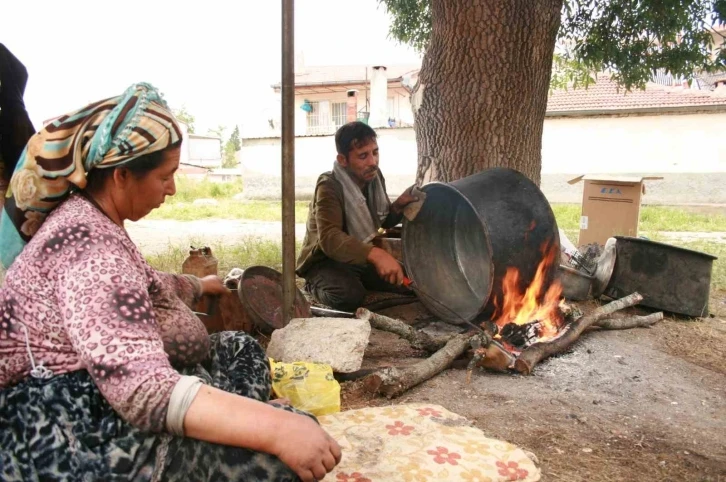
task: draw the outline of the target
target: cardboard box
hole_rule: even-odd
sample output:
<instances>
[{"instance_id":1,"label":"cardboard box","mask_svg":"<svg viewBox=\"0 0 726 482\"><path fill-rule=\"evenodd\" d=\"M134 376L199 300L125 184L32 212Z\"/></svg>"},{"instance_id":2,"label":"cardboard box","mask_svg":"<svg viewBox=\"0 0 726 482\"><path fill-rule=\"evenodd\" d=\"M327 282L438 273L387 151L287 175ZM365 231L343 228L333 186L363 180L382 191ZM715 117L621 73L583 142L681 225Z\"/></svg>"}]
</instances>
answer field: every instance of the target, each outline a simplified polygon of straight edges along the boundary
<instances>
[{"instance_id":1,"label":"cardboard box","mask_svg":"<svg viewBox=\"0 0 726 482\"><path fill-rule=\"evenodd\" d=\"M636 237L638 232L641 198L645 191L645 180L659 180L663 177L618 176L598 175L583 175L568 181L569 185L584 181L583 196L578 246L594 243L604 245L608 238L618 235Z\"/></svg>"}]
</instances>

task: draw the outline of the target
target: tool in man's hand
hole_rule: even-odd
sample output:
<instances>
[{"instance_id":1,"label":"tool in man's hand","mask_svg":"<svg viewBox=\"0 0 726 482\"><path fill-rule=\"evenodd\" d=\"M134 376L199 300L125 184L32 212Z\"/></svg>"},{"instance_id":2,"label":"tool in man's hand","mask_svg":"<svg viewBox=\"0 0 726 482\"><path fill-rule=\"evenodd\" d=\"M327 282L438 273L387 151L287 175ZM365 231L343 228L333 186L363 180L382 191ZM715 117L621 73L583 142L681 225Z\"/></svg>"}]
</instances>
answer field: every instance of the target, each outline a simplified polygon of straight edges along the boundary
<instances>
[{"instance_id":1,"label":"tool in man's hand","mask_svg":"<svg viewBox=\"0 0 726 482\"><path fill-rule=\"evenodd\" d=\"M430 295L429 295L416 286L414 282L409 278L404 276L402 285L407 288L411 289L417 293L417 294L422 295L456 317L460 320L482 333L487 333L481 327L467 320L462 317L457 313Z\"/></svg>"}]
</instances>

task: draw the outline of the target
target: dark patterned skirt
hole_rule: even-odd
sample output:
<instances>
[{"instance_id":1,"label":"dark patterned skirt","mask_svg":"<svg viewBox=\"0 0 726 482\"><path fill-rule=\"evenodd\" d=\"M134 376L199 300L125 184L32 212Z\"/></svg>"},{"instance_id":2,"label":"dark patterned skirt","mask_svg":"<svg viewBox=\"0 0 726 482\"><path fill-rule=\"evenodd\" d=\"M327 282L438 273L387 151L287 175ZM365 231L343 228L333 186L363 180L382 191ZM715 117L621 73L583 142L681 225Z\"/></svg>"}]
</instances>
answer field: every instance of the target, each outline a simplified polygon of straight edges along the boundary
<instances>
[{"instance_id":1,"label":"dark patterned skirt","mask_svg":"<svg viewBox=\"0 0 726 482\"><path fill-rule=\"evenodd\" d=\"M87 372L83 370L56 376L48 380L30 378L17 385L0 391L0 481L105 481L298 481L297 476L274 455L181 437L143 432L122 420L102 396ZM223 332L212 335L210 357L204 364L181 370L182 374L198 376L208 384L229 392L267 402L270 394L271 382L269 363L264 351L254 339L242 332ZM278 407L286 410L297 411L289 407Z\"/></svg>"}]
</instances>

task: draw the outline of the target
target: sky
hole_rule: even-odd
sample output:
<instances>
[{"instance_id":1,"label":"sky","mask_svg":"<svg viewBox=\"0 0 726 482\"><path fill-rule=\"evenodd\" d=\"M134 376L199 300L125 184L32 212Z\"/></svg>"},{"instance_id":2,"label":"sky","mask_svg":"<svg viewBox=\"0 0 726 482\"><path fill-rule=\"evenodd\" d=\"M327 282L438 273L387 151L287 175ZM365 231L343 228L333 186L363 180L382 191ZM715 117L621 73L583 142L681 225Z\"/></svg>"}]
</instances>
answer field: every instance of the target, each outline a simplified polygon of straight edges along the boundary
<instances>
[{"instance_id":1,"label":"sky","mask_svg":"<svg viewBox=\"0 0 726 482\"><path fill-rule=\"evenodd\" d=\"M138 3L118 0L38 0L5 2L2 8L3 24L0 39L26 66L29 76L25 97L26 107L37 130L43 121L74 110L94 101L120 94L134 82L145 81L157 86L173 109L184 106L196 119L196 132L203 134L210 128L226 125L228 135L236 123L242 128L256 120L266 122L270 110L279 108L270 86L279 81L281 69L281 0L204 1L191 3L165 0L146 0ZM392 64L420 62L420 57L413 50L388 38L389 16L376 0L296 0L295 5L295 51L303 52L306 65Z\"/></svg>"}]
</instances>

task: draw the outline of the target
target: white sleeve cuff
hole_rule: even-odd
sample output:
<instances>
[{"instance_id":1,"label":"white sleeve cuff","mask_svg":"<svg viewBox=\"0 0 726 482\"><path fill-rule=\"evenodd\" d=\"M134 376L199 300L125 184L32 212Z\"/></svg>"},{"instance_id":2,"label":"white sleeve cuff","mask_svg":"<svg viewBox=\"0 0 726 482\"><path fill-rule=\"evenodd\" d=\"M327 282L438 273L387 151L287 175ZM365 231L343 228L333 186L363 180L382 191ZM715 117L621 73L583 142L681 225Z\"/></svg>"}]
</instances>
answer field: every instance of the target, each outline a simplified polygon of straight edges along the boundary
<instances>
[{"instance_id":1,"label":"white sleeve cuff","mask_svg":"<svg viewBox=\"0 0 726 482\"><path fill-rule=\"evenodd\" d=\"M193 376L186 376L182 375L172 391L167 411L166 424L167 431L173 435L180 436L184 436L184 419L187 411L197 394L203 383L200 378Z\"/></svg>"}]
</instances>

